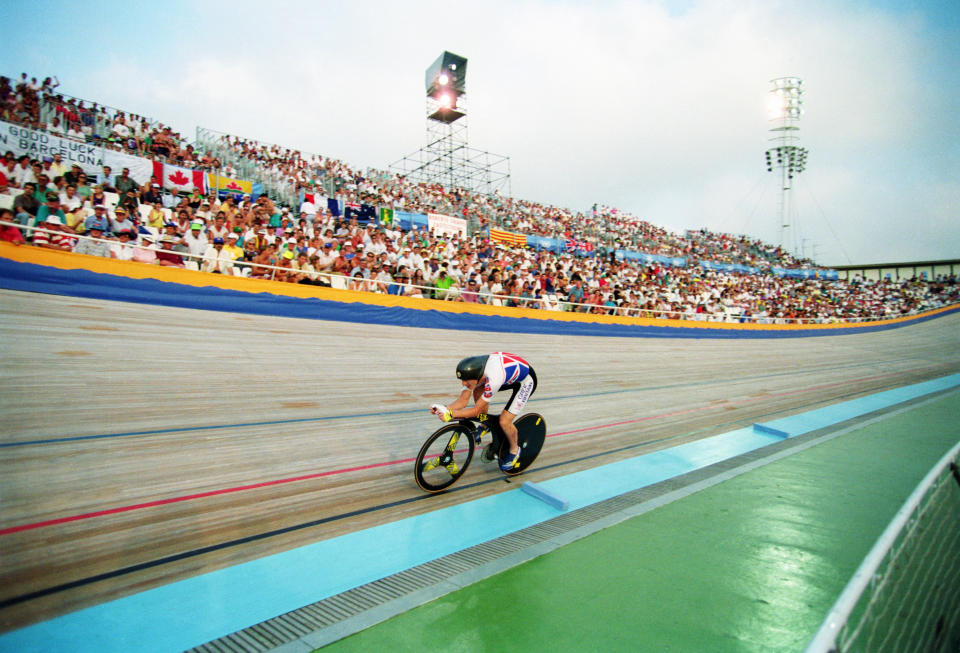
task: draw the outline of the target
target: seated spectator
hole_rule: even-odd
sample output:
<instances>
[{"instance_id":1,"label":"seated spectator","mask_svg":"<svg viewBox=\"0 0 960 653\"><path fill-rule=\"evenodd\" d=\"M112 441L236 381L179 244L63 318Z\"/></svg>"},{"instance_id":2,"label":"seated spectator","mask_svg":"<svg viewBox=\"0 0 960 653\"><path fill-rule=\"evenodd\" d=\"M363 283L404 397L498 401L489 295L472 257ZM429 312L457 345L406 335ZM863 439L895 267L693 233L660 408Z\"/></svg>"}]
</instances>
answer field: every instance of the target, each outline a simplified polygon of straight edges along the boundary
<instances>
[{"instance_id":1,"label":"seated spectator","mask_svg":"<svg viewBox=\"0 0 960 653\"><path fill-rule=\"evenodd\" d=\"M90 200L94 190L89 185L86 173L81 173L77 176L76 189L77 195L81 197L84 201ZM103 197L101 192L101 198Z\"/></svg>"},{"instance_id":2,"label":"seated spectator","mask_svg":"<svg viewBox=\"0 0 960 653\"><path fill-rule=\"evenodd\" d=\"M245 256L244 250L238 245L239 239L239 234L235 232L232 232L227 234L224 245L224 251L235 261L243 260Z\"/></svg>"},{"instance_id":3,"label":"seated spectator","mask_svg":"<svg viewBox=\"0 0 960 653\"><path fill-rule=\"evenodd\" d=\"M160 266L184 268L185 266L184 259L180 254L173 251L174 244L178 241L175 237L167 236L163 236L160 240L162 249L155 254Z\"/></svg>"},{"instance_id":4,"label":"seated spectator","mask_svg":"<svg viewBox=\"0 0 960 653\"><path fill-rule=\"evenodd\" d=\"M157 236L150 234L145 234L141 236L141 244L134 249L132 260L135 261L148 264L155 264L158 262L155 247Z\"/></svg>"},{"instance_id":5,"label":"seated spectator","mask_svg":"<svg viewBox=\"0 0 960 653\"><path fill-rule=\"evenodd\" d=\"M204 252L200 267L201 271L222 274L230 274L229 267L232 267L232 258L227 255L224 251L224 239L218 237L213 239Z\"/></svg>"},{"instance_id":6,"label":"seated spectator","mask_svg":"<svg viewBox=\"0 0 960 653\"><path fill-rule=\"evenodd\" d=\"M46 203L40 206L37 213L36 220L38 224L44 221L50 215L55 215L61 218L59 225L66 225L66 215L60 206L60 199L59 194L53 191L50 191L45 194Z\"/></svg>"},{"instance_id":7,"label":"seated spectator","mask_svg":"<svg viewBox=\"0 0 960 653\"><path fill-rule=\"evenodd\" d=\"M72 213L78 209L83 205L83 198L76 194L76 184L72 183L68 183L65 187L64 192L60 194L60 207L68 214Z\"/></svg>"},{"instance_id":8,"label":"seated spectator","mask_svg":"<svg viewBox=\"0 0 960 653\"><path fill-rule=\"evenodd\" d=\"M276 264L276 245L271 243L267 243L262 251L250 262L254 264L251 268L250 276L258 278L269 278L273 275L271 267Z\"/></svg>"},{"instance_id":9,"label":"seated spectator","mask_svg":"<svg viewBox=\"0 0 960 653\"><path fill-rule=\"evenodd\" d=\"M121 196L118 205L123 207L129 216L133 216L135 218L139 216L139 207L140 203L138 197L137 199L136 191L131 189Z\"/></svg>"},{"instance_id":10,"label":"seated spectator","mask_svg":"<svg viewBox=\"0 0 960 653\"><path fill-rule=\"evenodd\" d=\"M466 287L457 299L459 301L470 303L479 303L479 284L476 278L470 278L467 283Z\"/></svg>"},{"instance_id":11,"label":"seated spectator","mask_svg":"<svg viewBox=\"0 0 960 653\"><path fill-rule=\"evenodd\" d=\"M364 278L363 273L357 270L353 275L348 285L348 290L359 291L366 291L370 290L368 280Z\"/></svg>"},{"instance_id":12,"label":"seated spectator","mask_svg":"<svg viewBox=\"0 0 960 653\"><path fill-rule=\"evenodd\" d=\"M45 221L37 226L45 230L43 231L38 230L33 232L33 243L35 246L63 251L73 251L72 239L65 231L62 218L59 215L51 213L45 217Z\"/></svg>"},{"instance_id":13,"label":"seated spectator","mask_svg":"<svg viewBox=\"0 0 960 653\"><path fill-rule=\"evenodd\" d=\"M41 203L36 197L36 183L29 182L23 185L23 192L14 198L13 207L16 221L24 226L32 226L38 213Z\"/></svg>"},{"instance_id":14,"label":"seated spectator","mask_svg":"<svg viewBox=\"0 0 960 653\"><path fill-rule=\"evenodd\" d=\"M99 185L94 186L89 197L89 200L94 207L100 205L106 205L106 197L104 187L98 184Z\"/></svg>"},{"instance_id":15,"label":"seated spectator","mask_svg":"<svg viewBox=\"0 0 960 653\"><path fill-rule=\"evenodd\" d=\"M158 201L153 204L146 220L145 225L156 233L160 233L164 226L165 220L165 216L161 202Z\"/></svg>"},{"instance_id":16,"label":"seated spectator","mask_svg":"<svg viewBox=\"0 0 960 653\"><path fill-rule=\"evenodd\" d=\"M449 300L455 300L459 295L459 291L456 285L456 280L447 274L447 270L445 266L440 268L440 273L435 284L437 289L436 294L436 299Z\"/></svg>"},{"instance_id":17,"label":"seated spectator","mask_svg":"<svg viewBox=\"0 0 960 653\"><path fill-rule=\"evenodd\" d=\"M162 195L158 188L150 180L144 184L140 197L140 200L144 203L153 205L160 204L162 200Z\"/></svg>"},{"instance_id":18,"label":"seated spectator","mask_svg":"<svg viewBox=\"0 0 960 653\"><path fill-rule=\"evenodd\" d=\"M96 180L96 185L106 192L117 192L113 185L112 166L104 165Z\"/></svg>"},{"instance_id":19,"label":"seated spectator","mask_svg":"<svg viewBox=\"0 0 960 653\"><path fill-rule=\"evenodd\" d=\"M18 245L26 243L19 228L8 224L0 224L0 241L5 242L10 242ZM11 209L3 208L0 211L0 223L10 223L15 222L15 217Z\"/></svg>"},{"instance_id":20,"label":"seated spectator","mask_svg":"<svg viewBox=\"0 0 960 653\"><path fill-rule=\"evenodd\" d=\"M92 217L87 219L85 226L85 230L89 238L80 238L72 250L76 253L102 257L111 257L111 245L103 239L107 224L106 219L101 217Z\"/></svg>"},{"instance_id":21,"label":"seated spectator","mask_svg":"<svg viewBox=\"0 0 960 653\"><path fill-rule=\"evenodd\" d=\"M134 230L124 230L117 233L118 242L114 244L110 247L110 257L114 259L128 261L133 259L134 252L137 246L137 236Z\"/></svg>"},{"instance_id":22,"label":"seated spectator","mask_svg":"<svg viewBox=\"0 0 960 653\"><path fill-rule=\"evenodd\" d=\"M52 160L50 166L50 171L53 176L65 176L71 169L62 161L62 156L58 151L52 155Z\"/></svg>"},{"instance_id":23,"label":"seated spectator","mask_svg":"<svg viewBox=\"0 0 960 653\"><path fill-rule=\"evenodd\" d=\"M122 206L117 206L114 212L115 217L110 220L110 232L116 235L123 231L135 231L136 227L134 223L130 218L126 209Z\"/></svg>"}]
</instances>

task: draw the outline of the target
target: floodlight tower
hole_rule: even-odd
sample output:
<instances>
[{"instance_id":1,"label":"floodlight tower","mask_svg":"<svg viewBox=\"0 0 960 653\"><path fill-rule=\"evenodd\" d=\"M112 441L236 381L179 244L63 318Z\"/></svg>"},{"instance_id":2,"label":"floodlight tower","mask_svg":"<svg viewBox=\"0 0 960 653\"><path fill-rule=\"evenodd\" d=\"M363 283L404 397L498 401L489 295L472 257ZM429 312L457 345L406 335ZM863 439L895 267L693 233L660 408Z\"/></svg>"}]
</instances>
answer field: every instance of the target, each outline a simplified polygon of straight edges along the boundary
<instances>
[{"instance_id":1,"label":"floodlight tower","mask_svg":"<svg viewBox=\"0 0 960 653\"><path fill-rule=\"evenodd\" d=\"M450 189L460 189L488 194L505 191L509 195L509 157L469 148L467 140L466 58L444 51L427 69L425 75L426 97L426 122L427 144L416 152L392 164L390 169L411 181L430 184L440 184Z\"/></svg>"},{"instance_id":2,"label":"floodlight tower","mask_svg":"<svg viewBox=\"0 0 960 653\"><path fill-rule=\"evenodd\" d=\"M427 148L437 156L433 172L435 178L446 186L452 188L460 185L458 170L465 166L467 143L466 78L467 58L444 51L425 72L427 128Z\"/></svg>"},{"instance_id":3,"label":"floodlight tower","mask_svg":"<svg viewBox=\"0 0 960 653\"><path fill-rule=\"evenodd\" d=\"M773 126L769 130L772 134L769 140L775 144L765 152L767 170L772 172L775 168L779 169L781 182L780 211L780 246L784 249L786 231L790 226L790 201L794 176L799 174L805 170L808 150L799 146L799 121L803 113L803 80L797 77L784 77L771 80L771 88L768 95L768 117Z\"/></svg>"}]
</instances>

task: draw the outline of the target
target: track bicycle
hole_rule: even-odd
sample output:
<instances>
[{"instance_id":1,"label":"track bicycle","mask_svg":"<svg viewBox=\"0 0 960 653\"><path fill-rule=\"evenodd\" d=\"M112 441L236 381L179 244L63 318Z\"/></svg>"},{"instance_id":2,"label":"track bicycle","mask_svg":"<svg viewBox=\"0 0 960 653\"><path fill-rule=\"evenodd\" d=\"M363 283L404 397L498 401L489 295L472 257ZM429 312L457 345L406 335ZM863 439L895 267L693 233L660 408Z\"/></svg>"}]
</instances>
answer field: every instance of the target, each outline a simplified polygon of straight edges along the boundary
<instances>
[{"instance_id":1,"label":"track bicycle","mask_svg":"<svg viewBox=\"0 0 960 653\"><path fill-rule=\"evenodd\" d=\"M486 461L498 460L509 454L509 443L499 426L498 415L481 414L473 419L459 418L439 428L426 439L416 458L414 476L419 487L428 492L440 492L454 484L465 472L473 459L475 448L488 433L493 437L481 455ZM504 473L509 476L519 474L534 462L542 447L546 433L546 425L543 417L535 413L527 413L517 418L514 422L518 432L518 442L522 449L518 465Z\"/></svg>"}]
</instances>

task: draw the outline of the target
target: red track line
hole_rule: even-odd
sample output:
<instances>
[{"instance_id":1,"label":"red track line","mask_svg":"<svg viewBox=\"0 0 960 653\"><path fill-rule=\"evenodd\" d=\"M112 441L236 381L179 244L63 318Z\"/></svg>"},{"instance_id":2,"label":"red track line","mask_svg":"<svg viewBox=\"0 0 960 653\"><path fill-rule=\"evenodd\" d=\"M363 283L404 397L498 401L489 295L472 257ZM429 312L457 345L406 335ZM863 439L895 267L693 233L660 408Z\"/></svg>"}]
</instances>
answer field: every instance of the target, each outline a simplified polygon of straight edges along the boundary
<instances>
[{"instance_id":1,"label":"red track line","mask_svg":"<svg viewBox=\"0 0 960 653\"><path fill-rule=\"evenodd\" d=\"M75 515L0 529L0 536L55 525L159 506L285 484L335 475L413 462L416 458L408 458L355 467L340 469L283 479L279 479L241 486L158 500ZM654 420L713 409L724 404L719 404L648 416L640 418L598 425L551 434L546 437L553 437ZM727 403L726 405L746 403L766 398L787 396L800 393L901 374L901 372L876 375L850 380L751 398L745 398Z\"/></svg>"},{"instance_id":2,"label":"red track line","mask_svg":"<svg viewBox=\"0 0 960 653\"><path fill-rule=\"evenodd\" d=\"M285 479L281 479L253 484L176 497L70 516L39 522L0 529L0 536L43 527L136 510L221 495L318 478L333 475L359 471L397 464L413 462L415 458L377 463L363 466L334 470Z\"/></svg>"}]
</instances>

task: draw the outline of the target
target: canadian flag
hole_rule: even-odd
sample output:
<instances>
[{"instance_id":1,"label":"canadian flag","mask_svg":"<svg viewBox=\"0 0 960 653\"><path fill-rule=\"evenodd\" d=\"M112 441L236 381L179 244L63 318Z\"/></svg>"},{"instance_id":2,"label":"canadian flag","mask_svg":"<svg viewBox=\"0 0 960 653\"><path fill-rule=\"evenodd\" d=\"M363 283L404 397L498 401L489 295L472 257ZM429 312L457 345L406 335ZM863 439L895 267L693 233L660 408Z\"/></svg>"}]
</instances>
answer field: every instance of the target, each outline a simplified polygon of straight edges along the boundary
<instances>
[{"instance_id":1,"label":"canadian flag","mask_svg":"<svg viewBox=\"0 0 960 653\"><path fill-rule=\"evenodd\" d=\"M163 188L177 192L191 192L195 189L206 195L206 176L204 172L162 163L155 161L153 165L153 177Z\"/></svg>"}]
</instances>

